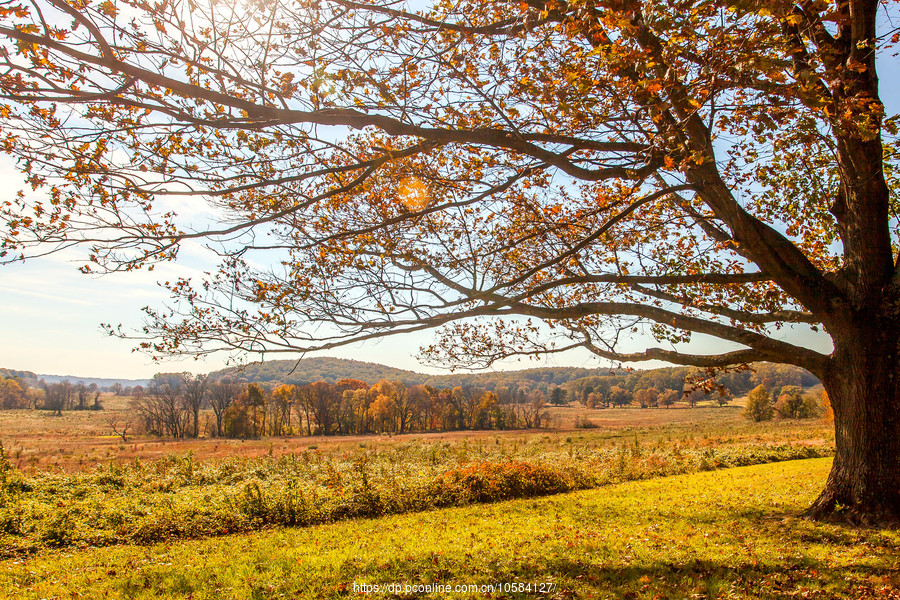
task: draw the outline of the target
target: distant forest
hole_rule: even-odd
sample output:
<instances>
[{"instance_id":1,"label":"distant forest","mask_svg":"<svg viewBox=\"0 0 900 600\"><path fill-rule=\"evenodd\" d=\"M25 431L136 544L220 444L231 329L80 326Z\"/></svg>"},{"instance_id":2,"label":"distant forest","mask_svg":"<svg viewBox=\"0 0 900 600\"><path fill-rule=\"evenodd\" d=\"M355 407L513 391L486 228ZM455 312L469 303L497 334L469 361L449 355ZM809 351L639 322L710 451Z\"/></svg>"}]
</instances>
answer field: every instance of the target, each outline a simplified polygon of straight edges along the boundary
<instances>
[{"instance_id":1,"label":"distant forest","mask_svg":"<svg viewBox=\"0 0 900 600\"><path fill-rule=\"evenodd\" d=\"M809 387L819 383L809 372L789 365L758 363L747 369L720 373L714 376L695 368L673 367L648 370L553 368L433 377L374 364L340 359L316 358L298 362L277 361L200 375L185 373L159 373L146 386L114 384L105 390L131 398L131 418L119 427L124 441L128 430L168 437L247 437L492 429L538 428L547 422L546 406L577 402L591 408L624 407L656 408L711 400L721 405L761 384L777 398L781 389L792 386ZM98 384L36 381L32 372L1 370L0 375L0 409L45 409L61 415L64 410L102 410Z\"/></svg>"},{"instance_id":2,"label":"distant forest","mask_svg":"<svg viewBox=\"0 0 900 600\"><path fill-rule=\"evenodd\" d=\"M281 360L261 362L216 371L209 374L211 379L220 379L225 376L250 382L300 385L321 381L333 384L344 378L360 380L372 385L381 380L400 381L407 385L424 384L430 376L415 372L391 367L375 363L354 360L325 357L314 357L297 360Z\"/></svg>"},{"instance_id":3,"label":"distant forest","mask_svg":"<svg viewBox=\"0 0 900 600\"><path fill-rule=\"evenodd\" d=\"M474 387L492 391L499 387L520 384L549 393L552 388L562 386L575 399L580 399L587 387L604 389L616 385L630 392L648 387L682 389L684 379L701 372L692 367L668 367L648 370L601 368L549 367L510 371L432 375L362 361L325 357L315 357L298 360L281 360L256 363L212 372L207 377L214 381L227 377L239 381L273 385L287 384L298 385L319 382L335 383L343 379L354 379L373 385L382 380L401 381L405 386L426 385L437 388ZM765 379L767 387L771 389L785 385L813 386L819 382L811 373L797 367L758 362L748 371L717 375L716 380L735 394L741 394L751 389L750 382ZM62 382L96 384L105 391L114 391L120 394L135 387L144 388L150 380L131 380L104 378L86 378L56 375L39 375L29 371L0 368L0 379L13 379L34 387L42 380L48 383Z\"/></svg>"},{"instance_id":4,"label":"distant forest","mask_svg":"<svg viewBox=\"0 0 900 600\"><path fill-rule=\"evenodd\" d=\"M353 379L365 382L371 386L382 380L401 381L405 386L426 385L437 388L470 387L493 391L499 387L524 387L540 390L548 394L555 387L563 387L573 400L580 400L587 388L603 390L618 386L630 393L646 388L683 390L685 379L697 378L704 379L703 371L692 367L667 367L649 370L602 368L550 367L510 371L429 375L368 362L324 357L303 359L299 361L281 360L253 364L221 370L209 374L210 379L216 380L226 376L236 380L276 385L282 384L301 385L322 381L333 384L343 379ZM819 383L815 376L803 369L789 365L757 363L750 370L718 374L714 380L735 395L743 394L762 382L770 389L790 385L809 387Z\"/></svg>"},{"instance_id":5,"label":"distant forest","mask_svg":"<svg viewBox=\"0 0 900 600\"><path fill-rule=\"evenodd\" d=\"M347 378L360 380L372 385L382 380L399 381L408 386L421 384L441 388L461 386L471 386L492 390L496 387L515 382L529 382L546 386L558 386L583 377L628 372L623 370L604 368L555 367L508 371L472 373L455 373L443 375L430 375L362 361L324 357L316 357L299 360L280 360L257 363L225 369L211 373L209 378L216 379L226 376L250 382L301 385L321 381L332 383Z\"/></svg>"},{"instance_id":6,"label":"distant forest","mask_svg":"<svg viewBox=\"0 0 900 600\"><path fill-rule=\"evenodd\" d=\"M0 378L7 379L37 380L37 377L35 373L28 371L17 370L2 368L0 368Z\"/></svg>"}]
</instances>

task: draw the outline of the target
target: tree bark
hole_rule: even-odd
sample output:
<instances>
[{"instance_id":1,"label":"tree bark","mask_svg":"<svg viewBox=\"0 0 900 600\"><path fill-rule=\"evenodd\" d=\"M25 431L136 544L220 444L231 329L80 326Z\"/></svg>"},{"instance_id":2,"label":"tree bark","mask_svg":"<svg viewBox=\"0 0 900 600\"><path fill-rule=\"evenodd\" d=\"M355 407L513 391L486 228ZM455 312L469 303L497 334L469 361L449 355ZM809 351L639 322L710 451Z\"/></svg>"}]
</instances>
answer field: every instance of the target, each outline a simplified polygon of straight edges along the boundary
<instances>
[{"instance_id":1,"label":"tree bark","mask_svg":"<svg viewBox=\"0 0 900 600\"><path fill-rule=\"evenodd\" d=\"M857 321L857 326L836 336L832 365L822 380L834 410L836 452L832 468L823 491L806 513L810 517L823 520L839 520L869 525L900 524L900 384L900 371L898 367L898 326L885 319L871 318Z\"/></svg>"}]
</instances>

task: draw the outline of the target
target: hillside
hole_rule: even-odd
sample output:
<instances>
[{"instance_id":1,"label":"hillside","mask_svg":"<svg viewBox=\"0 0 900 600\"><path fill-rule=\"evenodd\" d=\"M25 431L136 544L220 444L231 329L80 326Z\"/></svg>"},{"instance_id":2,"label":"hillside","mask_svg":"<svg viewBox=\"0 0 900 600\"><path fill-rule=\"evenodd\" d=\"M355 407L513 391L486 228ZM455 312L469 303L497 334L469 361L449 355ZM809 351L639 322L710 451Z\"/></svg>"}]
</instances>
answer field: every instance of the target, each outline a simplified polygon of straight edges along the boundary
<instances>
[{"instance_id":1,"label":"hillside","mask_svg":"<svg viewBox=\"0 0 900 600\"><path fill-rule=\"evenodd\" d=\"M501 385L530 382L537 387L562 385L576 379L593 376L606 376L616 374L625 374L624 370L604 368L595 369L572 367L551 367L520 370L474 373L454 373L443 375L430 375L369 362L328 357L315 357L298 360L276 360L225 369L209 373L212 378L217 379L227 375L252 382L300 384L322 381L333 383L345 378L362 380L371 385L382 379L401 381L406 385L425 384L440 388L466 386L493 389Z\"/></svg>"},{"instance_id":2,"label":"hillside","mask_svg":"<svg viewBox=\"0 0 900 600\"><path fill-rule=\"evenodd\" d=\"M149 383L149 379L133 379L102 377L85 377L70 375L38 374L28 371L4 368L0 368L0 378L9 379L19 379L24 381L31 385L37 385L38 382L43 381L49 384L59 383L66 381L72 383L83 383L87 385L94 384L101 388L107 388L119 382L122 386L131 387L137 385L145 386Z\"/></svg>"},{"instance_id":3,"label":"hillside","mask_svg":"<svg viewBox=\"0 0 900 600\"><path fill-rule=\"evenodd\" d=\"M301 384L322 381L332 383L345 378L362 380L371 385L382 379L402 382L406 385L426 384L438 388L448 388L459 386L495 390L500 387L550 390L557 386L565 386L571 398L581 398L586 389L618 385L629 391L653 386L660 390L667 388L682 390L682 381L692 370L687 367L667 367L646 370L634 369L630 370L609 368L549 367L510 371L432 375L394 368L375 363L327 357L318 357L298 360L277 360L221 370L209 374L214 380L227 375L251 382ZM755 372L746 371L720 375L717 379L735 394L744 393L762 381L771 389L785 385L811 386L817 383L816 378L802 369L793 366L760 363L753 366Z\"/></svg>"},{"instance_id":4,"label":"hillside","mask_svg":"<svg viewBox=\"0 0 900 600\"><path fill-rule=\"evenodd\" d=\"M216 379L227 376L239 379L245 379L250 382L300 384L322 381L332 383L345 378L362 380L371 385L382 379L401 381L406 385L413 385L423 383L431 376L370 362L328 357L314 357L298 360L279 360L253 363L239 367L233 367L209 373L211 378Z\"/></svg>"},{"instance_id":5,"label":"hillside","mask_svg":"<svg viewBox=\"0 0 900 600\"><path fill-rule=\"evenodd\" d=\"M0 368L0 378L7 379L24 379L22 380L36 379L37 377L34 372L27 371L10 369L4 368Z\"/></svg>"},{"instance_id":6,"label":"hillside","mask_svg":"<svg viewBox=\"0 0 900 600\"><path fill-rule=\"evenodd\" d=\"M96 384L102 388L106 388L118 383L126 387L132 387L136 385L145 386L149 383L150 379L134 379L112 378L84 377L65 375L37 374L36 379L44 381L49 384L65 381L73 383Z\"/></svg>"},{"instance_id":7,"label":"hillside","mask_svg":"<svg viewBox=\"0 0 900 600\"><path fill-rule=\"evenodd\" d=\"M245 381L272 384L286 383L299 385L320 381L334 383L342 379L358 379L372 385L383 379L402 382L407 386L424 384L439 388L450 388L458 386L495 390L500 387L549 390L563 385L572 399L581 399L587 389L607 389L613 385L618 385L629 391L653 386L660 390L668 388L681 390L683 378L692 370L687 367L666 367L646 370L632 369L565 367L548 367L509 371L431 375L370 362L329 357L314 357L298 360L275 360L224 369L210 373L210 378L217 379L228 376ZM791 366L761 363L754 365L754 373L742 372L721 375L716 379L734 393L743 393L762 381L771 389L785 385L813 386L818 381L804 370ZM124 386L147 385L149 380L88 377L41 374L0 368L0 377L23 379L35 383L41 379L50 384L65 381L88 384L95 383L103 389L117 382Z\"/></svg>"},{"instance_id":8,"label":"hillside","mask_svg":"<svg viewBox=\"0 0 900 600\"><path fill-rule=\"evenodd\" d=\"M430 376L425 383L440 388L459 386L470 386L488 389L493 389L499 386L514 383L530 382L538 386L556 386L563 385L573 380L587 377L598 376L621 375L628 372L622 369L600 368L594 369L574 367L545 367L511 371L472 373L459 373L436 376Z\"/></svg>"}]
</instances>

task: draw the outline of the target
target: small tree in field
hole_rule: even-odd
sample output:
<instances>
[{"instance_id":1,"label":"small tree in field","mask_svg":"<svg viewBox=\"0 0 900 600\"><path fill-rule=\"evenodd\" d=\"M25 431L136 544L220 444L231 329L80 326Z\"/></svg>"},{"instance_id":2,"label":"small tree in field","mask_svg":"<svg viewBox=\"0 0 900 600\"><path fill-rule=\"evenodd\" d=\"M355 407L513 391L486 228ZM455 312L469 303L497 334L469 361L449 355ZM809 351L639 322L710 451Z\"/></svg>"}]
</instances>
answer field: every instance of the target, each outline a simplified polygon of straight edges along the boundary
<instances>
[{"instance_id":1,"label":"small tree in field","mask_svg":"<svg viewBox=\"0 0 900 600\"><path fill-rule=\"evenodd\" d=\"M708 398L708 394L702 389L691 384L686 384L683 390L683 398L688 404L693 409L699 402Z\"/></svg>"},{"instance_id":2,"label":"small tree in field","mask_svg":"<svg viewBox=\"0 0 900 600\"><path fill-rule=\"evenodd\" d=\"M634 400L638 402L639 406L643 408L658 406L659 391L654 386L649 388L645 388L634 392Z\"/></svg>"},{"instance_id":3,"label":"small tree in field","mask_svg":"<svg viewBox=\"0 0 900 600\"><path fill-rule=\"evenodd\" d=\"M767 421L772 419L774 415L774 408L771 396L765 386L761 384L749 392L743 414L747 418L756 422Z\"/></svg>"},{"instance_id":4,"label":"small tree in field","mask_svg":"<svg viewBox=\"0 0 900 600\"><path fill-rule=\"evenodd\" d=\"M548 413L544 410L546 404L544 394L538 390L534 390L529 392L523 403L519 404L520 414L522 425L527 429L540 428L545 422L548 417Z\"/></svg>"},{"instance_id":5,"label":"small tree in field","mask_svg":"<svg viewBox=\"0 0 900 600\"><path fill-rule=\"evenodd\" d=\"M12 379L5 379L0 376L0 409L4 409L21 408L25 406L26 395L19 383Z\"/></svg>"},{"instance_id":6,"label":"small tree in field","mask_svg":"<svg viewBox=\"0 0 900 600\"><path fill-rule=\"evenodd\" d=\"M608 399L605 399L600 393L596 392L590 392L586 397L584 403L586 407L592 409L596 408L601 407L605 408L608 404Z\"/></svg>"},{"instance_id":7,"label":"small tree in field","mask_svg":"<svg viewBox=\"0 0 900 600\"><path fill-rule=\"evenodd\" d=\"M128 441L127 437L129 430L133 429L134 423L133 419L128 415L122 418L120 418L115 415L112 415L107 418L107 422L113 433L121 438L123 443L127 443Z\"/></svg>"},{"instance_id":8,"label":"small tree in field","mask_svg":"<svg viewBox=\"0 0 900 600\"><path fill-rule=\"evenodd\" d=\"M633 400L633 396L625 389L617 385L613 385L610 389L607 395L610 404L614 406L621 407L626 406L631 404Z\"/></svg>"},{"instance_id":9,"label":"small tree in field","mask_svg":"<svg viewBox=\"0 0 900 600\"><path fill-rule=\"evenodd\" d=\"M247 395L247 406L251 408L252 412L251 419L252 433L252 437L259 437L260 433L265 433L266 415L267 404L266 399L266 390L256 382L249 384L246 389Z\"/></svg>"},{"instance_id":10,"label":"small tree in field","mask_svg":"<svg viewBox=\"0 0 900 600\"><path fill-rule=\"evenodd\" d=\"M717 406L723 407L729 404L733 398L731 391L723 386L718 386L709 394Z\"/></svg>"},{"instance_id":11,"label":"small tree in field","mask_svg":"<svg viewBox=\"0 0 900 600\"><path fill-rule=\"evenodd\" d=\"M807 419L819 416L821 413L821 407L817 398L810 394L805 393L803 389L796 386L785 386L781 391L777 400L774 405L774 409L779 418L792 419Z\"/></svg>"},{"instance_id":12,"label":"small tree in field","mask_svg":"<svg viewBox=\"0 0 900 600\"><path fill-rule=\"evenodd\" d=\"M207 376L200 374L195 376L187 372L183 374L183 384L182 388L183 400L186 410L190 413L191 421L191 425L190 430L185 432L188 435L195 438L199 437L200 433L199 415L200 411L207 399L209 382Z\"/></svg>"},{"instance_id":13,"label":"small tree in field","mask_svg":"<svg viewBox=\"0 0 900 600\"><path fill-rule=\"evenodd\" d=\"M658 403L668 408L669 408L679 400L683 396L680 392L674 389L667 388L661 392L659 396Z\"/></svg>"},{"instance_id":14,"label":"small tree in field","mask_svg":"<svg viewBox=\"0 0 900 600\"><path fill-rule=\"evenodd\" d=\"M550 403L555 406L559 406L566 403L567 393L566 389L560 386L557 386L552 389L550 396Z\"/></svg>"}]
</instances>

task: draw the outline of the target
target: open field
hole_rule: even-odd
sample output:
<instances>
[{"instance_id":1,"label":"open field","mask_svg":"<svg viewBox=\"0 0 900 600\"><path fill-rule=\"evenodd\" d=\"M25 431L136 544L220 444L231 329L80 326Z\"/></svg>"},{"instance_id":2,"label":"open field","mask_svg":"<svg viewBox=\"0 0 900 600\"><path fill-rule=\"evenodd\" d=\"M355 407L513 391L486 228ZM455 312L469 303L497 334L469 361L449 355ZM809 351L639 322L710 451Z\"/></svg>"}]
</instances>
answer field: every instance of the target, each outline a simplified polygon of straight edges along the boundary
<instances>
[{"instance_id":1,"label":"open field","mask_svg":"<svg viewBox=\"0 0 900 600\"><path fill-rule=\"evenodd\" d=\"M900 598L900 535L896 533L806 522L795 517L813 498L823 484L831 461L826 458L739 468L621 484L562 495L343 522L308 528L287 528L195 541L175 541L162 544L46 552L30 558L0 561L0 595L10 598L339 598L348 596L382 598L513 598L524 597L653 599L710 598ZM363 596L353 593L353 584L486 585L514 582L545 582L555 586L550 594L463 592L415 594L381 592Z\"/></svg>"},{"instance_id":2,"label":"open field","mask_svg":"<svg viewBox=\"0 0 900 600\"><path fill-rule=\"evenodd\" d=\"M390 437L382 435L311 437L304 436L241 440L221 438L171 439L129 435L127 444L113 433L109 420L124 422L127 412L129 397L104 395L104 411L68 411L60 418L46 411L20 410L0 411L0 438L15 468L31 473L54 469L66 471L83 471L111 461L123 463L136 459L149 460L161 459L171 454L193 453L198 460L216 459L231 456L259 457L270 454L280 455L308 450L339 451L365 443L372 445L392 444L397 441L457 441L476 438L526 439L531 433L520 431L459 431L407 434ZM692 409L681 405L668 409L611 408L607 409L588 409L579 404L550 408L550 434L590 435L598 439L614 441L623 435L635 435L631 430L638 429L642 435L713 438L711 444L719 439L755 435L759 432L778 431L783 441L807 441L812 444L834 439L830 428L817 421L757 425L749 423L740 415L744 398L739 398L725 408L702 405ZM586 419L599 428L591 430L576 430L574 424Z\"/></svg>"},{"instance_id":3,"label":"open field","mask_svg":"<svg viewBox=\"0 0 900 600\"><path fill-rule=\"evenodd\" d=\"M899 534L814 524L795 518L824 484L834 440L831 426L819 420L751 423L740 416L741 406L658 409L587 409L577 406L551 408L556 429L533 431L468 431L382 436L169 440L135 437L125 443L110 435L108 420L125 414L126 399L111 398L105 411L68 413L58 418L39 411L0 411L0 429L7 459L0 469L0 598L200 598L359 597L352 584L451 585L425 593L382 589L364 596L382 598L764 598L801 597L900 598ZM540 581L554 586L547 594L482 589L454 592L452 585L486 585ZM570 423L587 419L597 428L573 429Z\"/></svg>"},{"instance_id":4,"label":"open field","mask_svg":"<svg viewBox=\"0 0 900 600\"><path fill-rule=\"evenodd\" d=\"M56 547L158 542L166 539L207 537L280 525L312 525L350 518L394 514L593 488L621 482L738 466L831 455L831 445L809 425L774 423L728 427L713 422L703 425L595 430L565 433L518 432L515 436L484 435L451 439L371 438L361 441L341 440L319 447L255 457L239 454L201 460L191 453L154 460L110 461L86 470L65 471L54 469L24 474L0 456L0 556L25 555Z\"/></svg>"}]
</instances>

